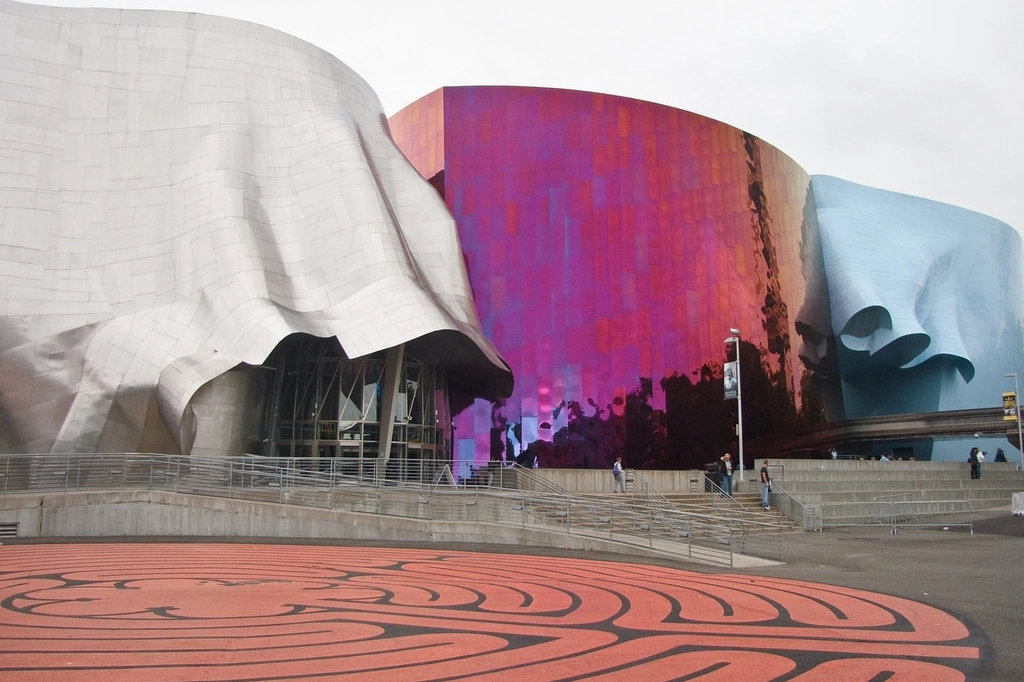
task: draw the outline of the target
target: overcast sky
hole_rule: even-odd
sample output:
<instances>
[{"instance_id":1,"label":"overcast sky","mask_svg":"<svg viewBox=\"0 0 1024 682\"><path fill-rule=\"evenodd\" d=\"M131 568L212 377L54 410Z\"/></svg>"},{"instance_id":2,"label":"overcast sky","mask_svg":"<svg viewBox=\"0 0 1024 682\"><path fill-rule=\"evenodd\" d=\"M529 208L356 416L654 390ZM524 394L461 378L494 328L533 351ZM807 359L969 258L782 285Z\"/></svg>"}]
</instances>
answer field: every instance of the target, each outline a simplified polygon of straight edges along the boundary
<instances>
[{"instance_id":1,"label":"overcast sky","mask_svg":"<svg viewBox=\"0 0 1024 682\"><path fill-rule=\"evenodd\" d=\"M585 0L520 0L494 3L478 0L133 0L80 2L76 0L41 4L153 8L219 14L268 25L322 47L357 71L377 91L388 115L439 87L457 85L531 85L596 91L650 100L711 117L749 131L788 154L809 173L834 175L852 181L959 205L996 217L1024 232L1024 2L1017 0Z\"/></svg>"}]
</instances>

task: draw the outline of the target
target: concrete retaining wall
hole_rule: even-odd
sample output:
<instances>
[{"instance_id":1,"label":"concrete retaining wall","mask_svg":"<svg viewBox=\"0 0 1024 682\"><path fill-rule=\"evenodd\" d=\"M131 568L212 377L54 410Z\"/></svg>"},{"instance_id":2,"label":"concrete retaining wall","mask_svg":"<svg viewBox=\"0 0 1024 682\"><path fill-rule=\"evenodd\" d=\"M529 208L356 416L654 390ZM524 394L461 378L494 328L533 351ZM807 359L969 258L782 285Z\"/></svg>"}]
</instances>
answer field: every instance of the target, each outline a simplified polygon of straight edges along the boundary
<instances>
[{"instance_id":1,"label":"concrete retaining wall","mask_svg":"<svg viewBox=\"0 0 1024 682\"><path fill-rule=\"evenodd\" d=\"M884 487L897 482L912 483L915 488L934 481L969 481L969 470L967 462L914 462L906 461L884 462L865 460L770 460L769 469L776 480L794 488L799 484L805 484L808 489L820 484L822 489L844 489L847 485L884 495ZM588 494L612 491L612 476L609 470L543 469L532 470L537 475L573 494ZM702 471L640 471L635 472L662 494L697 492L703 491L704 479ZM1017 482L1024 487L1024 474L1018 471L1015 463L986 463L982 465L983 479L985 474L994 479ZM744 470L747 482L756 481L760 467L759 461L757 467Z\"/></svg>"},{"instance_id":2,"label":"concrete retaining wall","mask_svg":"<svg viewBox=\"0 0 1024 682\"><path fill-rule=\"evenodd\" d=\"M18 523L18 537L32 538L133 537L221 537L418 542L468 543L550 547L576 550L634 554L638 556L679 556L632 545L627 546L588 536L571 535L563 531L472 521L433 521L277 504L154 491L116 491L48 494L13 494L0 498L0 523Z\"/></svg>"},{"instance_id":3,"label":"concrete retaining wall","mask_svg":"<svg viewBox=\"0 0 1024 682\"><path fill-rule=\"evenodd\" d=\"M613 488L613 478L610 470L576 469L537 469L532 471L560 488L574 494L587 494L611 492ZM640 471L636 472L657 490L663 493L690 492L693 485L693 492L702 492L704 482L703 473L698 471L660 471ZM633 473L627 469L627 478Z\"/></svg>"}]
</instances>

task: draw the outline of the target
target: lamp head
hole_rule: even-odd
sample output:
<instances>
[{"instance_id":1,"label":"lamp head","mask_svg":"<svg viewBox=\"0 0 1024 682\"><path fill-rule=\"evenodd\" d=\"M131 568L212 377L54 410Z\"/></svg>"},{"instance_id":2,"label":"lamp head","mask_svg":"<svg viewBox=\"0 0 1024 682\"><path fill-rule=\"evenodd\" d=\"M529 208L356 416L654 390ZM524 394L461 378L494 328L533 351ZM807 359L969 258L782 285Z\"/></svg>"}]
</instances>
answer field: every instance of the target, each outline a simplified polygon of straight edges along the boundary
<instances>
[{"instance_id":1,"label":"lamp head","mask_svg":"<svg viewBox=\"0 0 1024 682\"><path fill-rule=\"evenodd\" d=\"M740 330L736 328L730 328L729 332L735 336L739 336L740 332Z\"/></svg>"}]
</instances>

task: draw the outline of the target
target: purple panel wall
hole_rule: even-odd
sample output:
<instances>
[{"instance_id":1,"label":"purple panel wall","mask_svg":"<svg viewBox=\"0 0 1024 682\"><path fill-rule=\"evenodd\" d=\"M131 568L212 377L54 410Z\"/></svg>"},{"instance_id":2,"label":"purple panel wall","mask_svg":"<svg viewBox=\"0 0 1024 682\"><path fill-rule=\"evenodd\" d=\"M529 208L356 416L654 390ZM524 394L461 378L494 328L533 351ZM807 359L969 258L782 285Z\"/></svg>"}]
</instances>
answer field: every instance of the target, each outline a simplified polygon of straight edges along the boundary
<instances>
[{"instance_id":1,"label":"purple panel wall","mask_svg":"<svg viewBox=\"0 0 1024 682\"><path fill-rule=\"evenodd\" d=\"M405 108L390 120L394 137L415 165L430 178L443 166L443 194L457 222L483 328L512 368L517 385L512 398L500 407L481 402L456 417L456 458L478 462L515 457L525 448L544 466L605 466L621 454L629 466L690 467L731 446L736 404L722 400L721 369L730 327L741 329L745 418L756 424L751 400L772 402L763 410L800 418L807 366L823 359L818 337L828 337L828 314L807 174L785 155L764 142L723 123L666 106L604 94L535 88L458 87L442 89ZM443 137L443 162L439 163L436 138Z\"/></svg>"}]
</instances>

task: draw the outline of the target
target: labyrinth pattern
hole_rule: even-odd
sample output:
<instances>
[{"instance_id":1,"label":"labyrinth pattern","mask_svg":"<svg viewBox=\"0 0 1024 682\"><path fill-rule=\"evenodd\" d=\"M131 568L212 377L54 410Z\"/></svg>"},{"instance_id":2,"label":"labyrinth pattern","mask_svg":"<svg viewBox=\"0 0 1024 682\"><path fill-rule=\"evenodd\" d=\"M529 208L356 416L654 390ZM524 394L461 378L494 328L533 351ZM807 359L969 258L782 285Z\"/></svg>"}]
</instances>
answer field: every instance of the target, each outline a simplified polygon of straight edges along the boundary
<instances>
[{"instance_id":1,"label":"labyrinth pattern","mask_svg":"<svg viewBox=\"0 0 1024 682\"><path fill-rule=\"evenodd\" d=\"M773 578L692 572L669 567L579 559L450 551L357 547L237 544L108 544L17 545L0 547L0 678L6 681L303 680L519 680L655 681L948 682L978 679L983 638L946 612L909 600L845 588Z\"/></svg>"}]
</instances>

